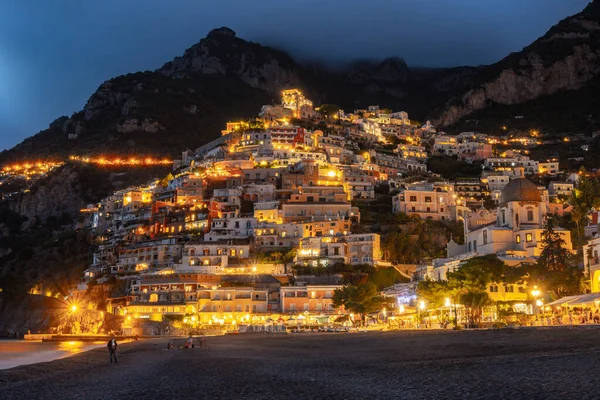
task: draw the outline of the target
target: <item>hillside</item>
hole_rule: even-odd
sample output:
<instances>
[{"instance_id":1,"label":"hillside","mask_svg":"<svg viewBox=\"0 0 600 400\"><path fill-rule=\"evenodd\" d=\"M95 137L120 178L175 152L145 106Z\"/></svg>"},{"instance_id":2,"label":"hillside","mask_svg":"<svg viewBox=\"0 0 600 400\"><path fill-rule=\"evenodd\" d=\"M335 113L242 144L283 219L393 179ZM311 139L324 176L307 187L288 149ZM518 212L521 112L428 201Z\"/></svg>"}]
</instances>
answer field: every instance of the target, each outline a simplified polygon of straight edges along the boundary
<instances>
[{"instance_id":1,"label":"hillside","mask_svg":"<svg viewBox=\"0 0 600 400\"><path fill-rule=\"evenodd\" d=\"M398 58L391 58L378 62L365 62L355 63L340 71L298 64L284 52L239 38L229 28L220 28L212 31L204 38L158 70L133 73L117 77L103 83L90 97L83 109L69 117L63 116L50 123L49 127L9 150L0 153L0 164L25 158L63 158L71 154L129 154L133 152L159 156L175 156L187 148L193 149L217 137L227 120L251 117L259 111L261 106L279 100L281 89L299 86L316 104L336 103L350 111L373 104L405 110L418 119L424 118L429 110L443 103L450 93L462 86L463 79L473 68L438 70L409 69L405 62ZM77 134L77 139L68 139L73 134Z\"/></svg>"},{"instance_id":2,"label":"hillside","mask_svg":"<svg viewBox=\"0 0 600 400\"><path fill-rule=\"evenodd\" d=\"M63 116L50 123L49 128L25 140L14 148L0 153L0 163L26 158L64 157L70 154L135 153L173 157L187 148L195 148L216 137L226 121L255 115L262 105L278 100L282 88L299 87L317 104L334 103L349 111L373 104L407 112L416 120L432 119L440 126L461 129L465 120L476 119L484 123L480 128L496 127L512 115L526 115L528 127L544 124L548 115L565 114L571 117L555 118L546 124L554 132L589 131L598 125L599 117L593 102L600 66L600 0L595 0L580 13L562 20L532 44L490 66L437 69L410 68L401 58L393 57L380 61L358 61L338 70L331 70L320 66L299 64L283 51L241 39L229 28L217 28L176 58L155 71L138 72L114 78L102 84L91 96L83 109L69 117ZM67 138L77 133L76 140Z\"/></svg>"},{"instance_id":3,"label":"hillside","mask_svg":"<svg viewBox=\"0 0 600 400\"><path fill-rule=\"evenodd\" d=\"M227 120L255 114L260 105L270 102L271 97L265 92L248 86L231 77L192 75L185 78L173 79L157 72L139 72L118 77L103 83L88 101L83 110L69 117L61 117L50 124L49 128L27 139L12 149L0 154L0 163L11 160L56 157L64 157L70 154L99 154L103 153L120 154L145 154L161 156L173 156L188 148L193 149L217 137ZM69 140L68 135L77 133L77 139Z\"/></svg>"},{"instance_id":4,"label":"hillside","mask_svg":"<svg viewBox=\"0 0 600 400\"><path fill-rule=\"evenodd\" d=\"M526 112L529 120L535 123L542 123L546 117L555 113L573 113L575 117L580 118L578 112L585 117L581 120L555 120L552 130L556 132L578 130L584 130L600 121L597 111L592 107L586 105L587 100L593 100L597 95L597 80L600 73L600 0L594 0L580 13L564 19L554 26L543 36L519 52L513 53L497 63L478 69L464 89L450 99L445 106L437 110L436 123L443 126L456 124L467 117L479 119L485 117L495 120L497 116L478 111L497 110L506 113L506 108L517 105L510 113L521 115Z\"/></svg>"}]
</instances>

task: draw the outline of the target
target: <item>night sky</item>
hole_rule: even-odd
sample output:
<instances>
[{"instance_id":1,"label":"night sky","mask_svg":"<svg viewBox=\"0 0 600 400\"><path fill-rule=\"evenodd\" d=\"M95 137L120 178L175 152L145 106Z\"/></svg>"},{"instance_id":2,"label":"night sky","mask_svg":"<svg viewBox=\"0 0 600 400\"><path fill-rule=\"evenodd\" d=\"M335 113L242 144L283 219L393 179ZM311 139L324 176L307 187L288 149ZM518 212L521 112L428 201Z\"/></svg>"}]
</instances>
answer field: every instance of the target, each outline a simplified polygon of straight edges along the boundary
<instances>
[{"instance_id":1,"label":"night sky","mask_svg":"<svg viewBox=\"0 0 600 400\"><path fill-rule=\"evenodd\" d=\"M355 59L380 59L391 56L403 57L410 66L432 67L487 64L497 61L512 51L518 51L544 33L558 21L583 9L589 0L326 0L253 0L167 0L1 0L0 5L0 150L10 147L43 129L58 116L70 114L81 109L90 95L105 80L117 75L142 70L156 69L202 38L213 28L227 26L235 30L240 37L284 49L299 60L313 60L333 64Z\"/></svg>"}]
</instances>

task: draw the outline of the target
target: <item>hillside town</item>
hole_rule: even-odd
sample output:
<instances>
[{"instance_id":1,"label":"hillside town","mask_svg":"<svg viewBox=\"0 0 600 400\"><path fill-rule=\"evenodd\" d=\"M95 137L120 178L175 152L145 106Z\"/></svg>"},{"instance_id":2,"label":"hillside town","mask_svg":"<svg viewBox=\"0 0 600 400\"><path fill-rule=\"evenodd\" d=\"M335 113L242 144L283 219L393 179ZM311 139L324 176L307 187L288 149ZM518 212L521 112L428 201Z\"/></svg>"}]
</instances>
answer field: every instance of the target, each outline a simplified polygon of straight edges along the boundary
<instances>
[{"instance_id":1,"label":"hillside town","mask_svg":"<svg viewBox=\"0 0 600 400\"><path fill-rule=\"evenodd\" d=\"M590 202L583 208L573 200L593 178L583 171L566 175L556 159L530 159L528 150L540 143L539 132L532 131L528 137L501 137L472 132L450 135L437 131L433 124L412 122L407 114L373 106L348 113L330 104L317 107L297 89L283 90L280 104L264 105L255 118L227 123L220 137L194 150L185 150L173 164L173 171L144 185L120 190L81 211L84 226L91 229L96 245L93 259L74 292L84 293L99 284L107 284L107 312L119 319L121 331L128 334L165 334L218 326L232 330L371 325L406 328L496 323L507 315L529 318L533 323L560 322L563 315L583 315L597 307L600 300L600 239L598 235L598 214ZM543 280L530 282L535 274L528 272L509 280L510 273L496 274L479 286L487 300L478 307L466 303L457 290L431 290L432 285L451 282L464 265L471 266L483 259L518 271L548 258L547 250L555 245L572 260L583 257L574 264L587 284L568 292L570 300L562 301ZM410 248L423 237L403 228L414 226L420 229L438 229L438 253L419 253L410 259L400 255L393 237L405 237ZM375 279L374 306L362 309L343 296L351 287L369 286ZM443 164L441 172L428 168L432 160L453 160L470 171L469 176L446 176L452 166ZM577 214L577 238L572 237L572 215ZM503 314L497 307L501 302L506 308ZM372 278L387 274L388 280Z\"/></svg>"}]
</instances>

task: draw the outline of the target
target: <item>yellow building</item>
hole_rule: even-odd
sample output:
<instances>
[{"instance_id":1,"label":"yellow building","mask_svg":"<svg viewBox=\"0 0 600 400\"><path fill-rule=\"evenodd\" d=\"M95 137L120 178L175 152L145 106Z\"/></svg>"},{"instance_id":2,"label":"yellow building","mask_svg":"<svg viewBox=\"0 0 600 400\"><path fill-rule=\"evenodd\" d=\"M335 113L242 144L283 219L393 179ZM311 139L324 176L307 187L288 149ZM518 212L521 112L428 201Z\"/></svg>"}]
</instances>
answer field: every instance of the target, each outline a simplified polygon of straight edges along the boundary
<instances>
[{"instance_id":1,"label":"yellow building","mask_svg":"<svg viewBox=\"0 0 600 400\"><path fill-rule=\"evenodd\" d=\"M292 110L294 118L302 118L302 113L303 109L313 110L313 102L305 98L301 91L297 89L291 89L282 91L282 103L285 108Z\"/></svg>"}]
</instances>

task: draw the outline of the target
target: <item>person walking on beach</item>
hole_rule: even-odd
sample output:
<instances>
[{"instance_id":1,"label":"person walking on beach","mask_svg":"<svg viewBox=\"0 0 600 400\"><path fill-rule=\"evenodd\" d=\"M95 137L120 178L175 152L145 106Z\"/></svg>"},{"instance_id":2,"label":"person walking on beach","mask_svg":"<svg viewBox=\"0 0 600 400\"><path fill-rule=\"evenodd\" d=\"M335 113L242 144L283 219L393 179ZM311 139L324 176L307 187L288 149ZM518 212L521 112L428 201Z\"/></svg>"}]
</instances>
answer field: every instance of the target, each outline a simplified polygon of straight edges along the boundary
<instances>
[{"instance_id":1,"label":"person walking on beach","mask_svg":"<svg viewBox=\"0 0 600 400\"><path fill-rule=\"evenodd\" d=\"M115 365L117 362L117 343L115 338L113 334L113 337L108 341L107 346L110 356L110 363L113 363L113 357Z\"/></svg>"}]
</instances>

